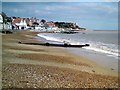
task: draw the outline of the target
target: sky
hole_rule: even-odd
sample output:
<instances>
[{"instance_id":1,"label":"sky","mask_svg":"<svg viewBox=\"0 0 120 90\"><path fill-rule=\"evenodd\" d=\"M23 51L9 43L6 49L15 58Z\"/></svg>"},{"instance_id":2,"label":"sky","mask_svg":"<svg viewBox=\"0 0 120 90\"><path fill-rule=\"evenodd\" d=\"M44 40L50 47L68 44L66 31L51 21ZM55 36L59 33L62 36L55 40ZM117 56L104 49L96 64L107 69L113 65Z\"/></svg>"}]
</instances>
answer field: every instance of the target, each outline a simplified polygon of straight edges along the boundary
<instances>
[{"instance_id":1,"label":"sky","mask_svg":"<svg viewBox=\"0 0 120 90\"><path fill-rule=\"evenodd\" d=\"M118 3L116 2L2 2L2 11L6 13L9 16L26 17L26 18L35 17L40 19L44 19L48 21L57 21L72 22L78 24L80 27L85 28L91 30L118 30ZM106 1L111 1L109 0L103 0ZM63 0L65 1L67 0ZM110 0L112 1L114 0Z\"/></svg>"},{"instance_id":2,"label":"sky","mask_svg":"<svg viewBox=\"0 0 120 90\"><path fill-rule=\"evenodd\" d=\"M118 2L120 0L0 0L3 2Z\"/></svg>"}]
</instances>

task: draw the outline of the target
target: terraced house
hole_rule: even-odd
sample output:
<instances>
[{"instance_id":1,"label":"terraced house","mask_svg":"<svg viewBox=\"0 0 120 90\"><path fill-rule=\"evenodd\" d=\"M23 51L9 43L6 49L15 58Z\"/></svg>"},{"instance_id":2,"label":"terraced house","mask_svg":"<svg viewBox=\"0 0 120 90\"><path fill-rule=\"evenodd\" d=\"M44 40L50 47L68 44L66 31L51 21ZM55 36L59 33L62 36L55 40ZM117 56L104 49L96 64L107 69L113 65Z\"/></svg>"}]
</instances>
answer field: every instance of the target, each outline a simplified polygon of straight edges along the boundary
<instances>
[{"instance_id":1,"label":"terraced house","mask_svg":"<svg viewBox=\"0 0 120 90\"><path fill-rule=\"evenodd\" d=\"M11 21L11 17L9 17L3 12L1 13L0 14L0 30L9 30L13 28L11 28L12 26Z\"/></svg>"},{"instance_id":2,"label":"terraced house","mask_svg":"<svg viewBox=\"0 0 120 90\"><path fill-rule=\"evenodd\" d=\"M12 22L13 28L14 29L21 29L19 30L23 29L23 30L28 28L27 23L28 22L30 21L25 20L27 19L16 17L18 18L13 18Z\"/></svg>"},{"instance_id":3,"label":"terraced house","mask_svg":"<svg viewBox=\"0 0 120 90\"><path fill-rule=\"evenodd\" d=\"M4 29L3 28L3 18L1 14L0 15L0 30Z\"/></svg>"}]
</instances>

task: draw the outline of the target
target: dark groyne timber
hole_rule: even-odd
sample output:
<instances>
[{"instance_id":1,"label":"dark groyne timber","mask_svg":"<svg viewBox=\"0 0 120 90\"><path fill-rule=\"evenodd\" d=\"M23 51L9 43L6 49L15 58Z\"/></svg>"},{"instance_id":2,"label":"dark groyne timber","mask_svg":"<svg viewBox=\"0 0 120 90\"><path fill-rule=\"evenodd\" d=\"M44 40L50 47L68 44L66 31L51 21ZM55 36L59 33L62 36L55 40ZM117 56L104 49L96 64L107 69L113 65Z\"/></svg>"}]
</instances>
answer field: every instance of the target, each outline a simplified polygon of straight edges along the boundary
<instances>
[{"instance_id":1,"label":"dark groyne timber","mask_svg":"<svg viewBox=\"0 0 120 90\"><path fill-rule=\"evenodd\" d=\"M66 43L62 44L57 44L47 43L49 42L45 43L27 43L17 42L20 44L25 44L32 45L36 45L49 46L62 47L69 47L80 48L88 46L91 46L89 44L79 45L71 45Z\"/></svg>"}]
</instances>

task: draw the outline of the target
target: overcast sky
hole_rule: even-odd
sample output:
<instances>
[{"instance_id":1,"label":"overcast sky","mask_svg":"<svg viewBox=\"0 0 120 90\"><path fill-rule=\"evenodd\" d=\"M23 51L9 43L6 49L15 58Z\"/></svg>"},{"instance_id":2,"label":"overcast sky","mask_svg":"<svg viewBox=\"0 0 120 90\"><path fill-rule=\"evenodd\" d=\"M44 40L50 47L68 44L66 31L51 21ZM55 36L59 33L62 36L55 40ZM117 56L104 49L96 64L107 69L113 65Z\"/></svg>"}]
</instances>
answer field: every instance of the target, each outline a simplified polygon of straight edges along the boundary
<instances>
[{"instance_id":1,"label":"overcast sky","mask_svg":"<svg viewBox=\"0 0 120 90\"><path fill-rule=\"evenodd\" d=\"M9 16L26 17L36 17L40 19L45 19L48 21L59 21L72 22L76 23L80 26L88 29L95 30L118 30L118 3L116 2L2 2L2 11L4 12ZM111 1L109 0L103 0L106 1ZM30 0L32 1L34 0Z\"/></svg>"}]
</instances>

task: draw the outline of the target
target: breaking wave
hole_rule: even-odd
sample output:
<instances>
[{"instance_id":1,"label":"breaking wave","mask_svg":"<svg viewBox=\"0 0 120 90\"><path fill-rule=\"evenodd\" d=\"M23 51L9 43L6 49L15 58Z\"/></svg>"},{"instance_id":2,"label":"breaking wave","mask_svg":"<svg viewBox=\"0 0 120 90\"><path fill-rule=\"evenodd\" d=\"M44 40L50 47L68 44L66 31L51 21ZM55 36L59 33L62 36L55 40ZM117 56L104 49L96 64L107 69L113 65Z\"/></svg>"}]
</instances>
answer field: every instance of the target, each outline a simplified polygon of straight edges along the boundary
<instances>
[{"instance_id":1,"label":"breaking wave","mask_svg":"<svg viewBox=\"0 0 120 90\"><path fill-rule=\"evenodd\" d=\"M65 38L58 36L59 37L52 36L48 34L38 34L36 35L50 41L54 41L54 44L56 42L63 43L64 41L70 43L72 45L77 45L86 44L90 44L90 46L88 47L82 47L85 49L91 50L96 52L105 53L109 56L116 56L114 57L118 56L116 57L120 56L119 54L120 52L118 50L118 45L114 44L108 44L101 42L90 41L89 39L89 41L86 39L82 39L82 38L78 40L76 38L76 40L72 38Z\"/></svg>"}]
</instances>

